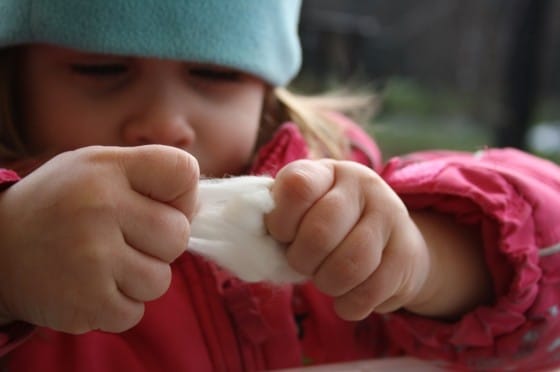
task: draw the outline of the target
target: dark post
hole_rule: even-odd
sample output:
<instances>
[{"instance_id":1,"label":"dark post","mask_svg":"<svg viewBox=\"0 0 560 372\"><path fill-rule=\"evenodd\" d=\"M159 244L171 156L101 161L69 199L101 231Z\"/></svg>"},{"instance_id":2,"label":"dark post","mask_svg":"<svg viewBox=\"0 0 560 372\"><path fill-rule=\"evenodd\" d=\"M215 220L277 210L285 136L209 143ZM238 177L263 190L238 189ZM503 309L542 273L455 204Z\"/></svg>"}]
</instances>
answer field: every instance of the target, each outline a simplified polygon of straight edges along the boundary
<instances>
[{"instance_id":1,"label":"dark post","mask_svg":"<svg viewBox=\"0 0 560 372\"><path fill-rule=\"evenodd\" d=\"M506 52L504 89L502 94L503 110L496 132L495 145L500 147L509 146L522 149L526 148L525 138L534 112L535 104L538 93L539 69L546 28L547 12L550 4L550 0L511 0L513 8L511 31L509 35L509 45Z\"/></svg>"}]
</instances>

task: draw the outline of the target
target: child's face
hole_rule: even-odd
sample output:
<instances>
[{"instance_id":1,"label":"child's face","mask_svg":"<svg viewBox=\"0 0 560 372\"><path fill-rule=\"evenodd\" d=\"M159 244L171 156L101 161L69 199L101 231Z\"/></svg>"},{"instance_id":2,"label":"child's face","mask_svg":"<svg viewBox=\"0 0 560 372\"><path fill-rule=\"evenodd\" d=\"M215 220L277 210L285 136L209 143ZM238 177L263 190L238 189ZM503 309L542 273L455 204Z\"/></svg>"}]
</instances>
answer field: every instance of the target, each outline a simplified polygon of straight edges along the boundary
<instances>
[{"instance_id":1,"label":"child's face","mask_svg":"<svg viewBox=\"0 0 560 372\"><path fill-rule=\"evenodd\" d=\"M22 102L29 143L38 150L59 152L90 145L106 145L129 146L148 144L165 144L186 150L198 159L202 174L209 176L220 176L239 172L248 162L255 144L266 87L260 80L227 68L165 60L84 53L47 45L28 46L23 55L23 81Z\"/></svg>"}]
</instances>

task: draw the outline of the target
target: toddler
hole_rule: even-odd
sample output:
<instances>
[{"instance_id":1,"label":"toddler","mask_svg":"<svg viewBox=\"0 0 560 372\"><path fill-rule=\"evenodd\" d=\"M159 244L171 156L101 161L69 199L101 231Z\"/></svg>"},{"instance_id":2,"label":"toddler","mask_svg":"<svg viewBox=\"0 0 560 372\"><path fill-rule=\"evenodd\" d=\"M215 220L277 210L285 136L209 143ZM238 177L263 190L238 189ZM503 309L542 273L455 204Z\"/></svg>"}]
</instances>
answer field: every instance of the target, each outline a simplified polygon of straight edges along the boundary
<instances>
[{"instance_id":1,"label":"toddler","mask_svg":"<svg viewBox=\"0 0 560 372\"><path fill-rule=\"evenodd\" d=\"M321 100L299 97L285 89L300 67L300 47L297 35L300 0L0 0L0 182L0 312L2 363L7 371L252 371L407 355L455 368L536 370L560 365L559 274L560 169L552 163L512 149L490 149L475 153L428 151L383 161L375 142L355 124ZM262 217L267 234L282 246L290 269L308 280L293 284L249 283L212 261L185 250L199 209L200 179L249 175L273 176L270 192L275 207Z\"/></svg>"}]
</instances>

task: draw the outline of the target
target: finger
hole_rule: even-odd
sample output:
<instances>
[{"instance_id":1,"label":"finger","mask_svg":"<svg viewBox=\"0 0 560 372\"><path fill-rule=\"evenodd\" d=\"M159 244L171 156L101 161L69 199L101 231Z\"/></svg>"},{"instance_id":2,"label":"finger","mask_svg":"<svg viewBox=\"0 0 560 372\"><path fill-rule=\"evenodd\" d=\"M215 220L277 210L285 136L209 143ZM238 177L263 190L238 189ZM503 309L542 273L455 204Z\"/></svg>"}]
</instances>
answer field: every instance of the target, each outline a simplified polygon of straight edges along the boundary
<instances>
[{"instance_id":1,"label":"finger","mask_svg":"<svg viewBox=\"0 0 560 372\"><path fill-rule=\"evenodd\" d=\"M172 207L138 195L133 195L119 211L118 219L125 242L130 246L146 254L168 263L172 262L185 251L190 233L190 223L182 212Z\"/></svg>"},{"instance_id":2,"label":"finger","mask_svg":"<svg viewBox=\"0 0 560 372\"><path fill-rule=\"evenodd\" d=\"M278 241L286 243L290 242L294 239L301 221L306 211L323 195L332 187L334 180L334 175L333 166L326 162L302 160L291 163L282 169L277 175L271 190L272 195L276 205L275 209L265 217L265 221L270 234Z\"/></svg>"},{"instance_id":3,"label":"finger","mask_svg":"<svg viewBox=\"0 0 560 372\"><path fill-rule=\"evenodd\" d=\"M343 295L364 282L377 268L380 262L383 249L386 243L385 233L381 231L381 226L370 216L361 219L347 237L327 258L318 269L313 280L316 287L324 293L334 297Z\"/></svg>"},{"instance_id":4,"label":"finger","mask_svg":"<svg viewBox=\"0 0 560 372\"><path fill-rule=\"evenodd\" d=\"M197 190L199 175L199 170L197 160L186 152L172 147L159 145L146 145L121 149L121 165L130 184L132 189L155 200L166 203L178 209L190 218L194 211L197 198Z\"/></svg>"},{"instance_id":5,"label":"finger","mask_svg":"<svg viewBox=\"0 0 560 372\"><path fill-rule=\"evenodd\" d=\"M95 313L93 313L89 321L88 330L99 330L107 332L118 333L123 332L133 327L141 321L145 311L145 307L144 303L132 299L125 295L115 285L114 295L109 297L107 301L100 303Z\"/></svg>"},{"instance_id":6,"label":"finger","mask_svg":"<svg viewBox=\"0 0 560 372\"><path fill-rule=\"evenodd\" d=\"M380 312L385 312L389 308L391 312L401 307L403 303L403 296L396 297L396 295L402 287L406 279L406 270L403 269L403 262L408 262L398 250L385 249L382 255L380 264L376 270L362 283L352 289L348 292L336 298L334 304L335 310L343 319L350 320L360 320L366 317L373 311ZM385 305L391 305L386 308ZM383 303L384 307L380 307Z\"/></svg>"},{"instance_id":7,"label":"finger","mask_svg":"<svg viewBox=\"0 0 560 372\"><path fill-rule=\"evenodd\" d=\"M169 287L171 280L171 269L169 264L130 248L123 251L121 258L115 266L113 276L121 292L130 299L140 302L150 301L159 297L165 293Z\"/></svg>"},{"instance_id":8,"label":"finger","mask_svg":"<svg viewBox=\"0 0 560 372\"><path fill-rule=\"evenodd\" d=\"M344 181L336 182L336 186L330 190L312 206L304 216L294 240L289 246L287 252L287 259L294 269L306 275L313 275L321 264L346 237L359 219L362 207L359 199L354 194L355 189L345 186Z\"/></svg>"},{"instance_id":9,"label":"finger","mask_svg":"<svg viewBox=\"0 0 560 372\"><path fill-rule=\"evenodd\" d=\"M398 285L383 278L384 275L378 275L376 273L371 275L368 279L361 284L350 291L334 299L334 307L337 314L342 318L349 321L354 321L361 320L368 316L377 306L389 298L395 292Z\"/></svg>"}]
</instances>

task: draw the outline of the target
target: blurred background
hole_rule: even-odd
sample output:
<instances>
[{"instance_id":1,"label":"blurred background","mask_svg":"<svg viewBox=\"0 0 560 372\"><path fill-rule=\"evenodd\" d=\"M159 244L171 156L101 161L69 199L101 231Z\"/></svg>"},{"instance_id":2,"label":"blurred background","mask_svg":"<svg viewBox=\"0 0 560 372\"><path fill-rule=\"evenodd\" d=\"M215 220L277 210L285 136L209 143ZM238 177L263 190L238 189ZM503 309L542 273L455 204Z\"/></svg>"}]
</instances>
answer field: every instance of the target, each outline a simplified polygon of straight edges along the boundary
<instances>
[{"instance_id":1,"label":"blurred background","mask_svg":"<svg viewBox=\"0 0 560 372\"><path fill-rule=\"evenodd\" d=\"M442 148L474 151L489 146L510 146L524 149L560 163L560 21L560 0L403 0L304 0L300 30L304 52L303 69L291 88L303 93L317 93L340 88L347 88L378 92L382 107L368 129L377 139L386 156L427 148Z\"/></svg>"}]
</instances>

